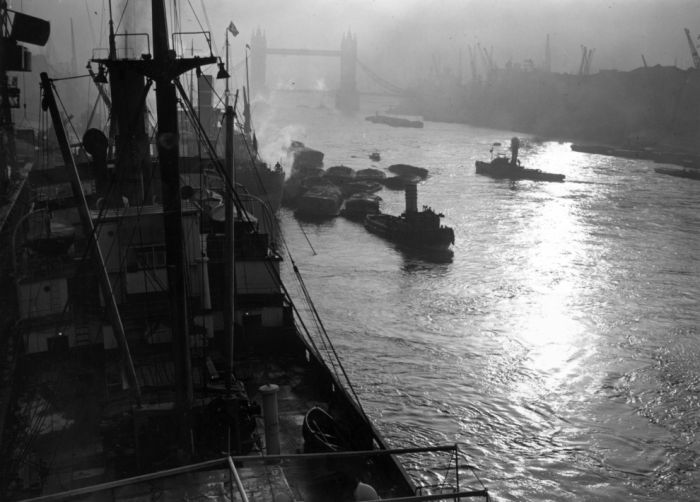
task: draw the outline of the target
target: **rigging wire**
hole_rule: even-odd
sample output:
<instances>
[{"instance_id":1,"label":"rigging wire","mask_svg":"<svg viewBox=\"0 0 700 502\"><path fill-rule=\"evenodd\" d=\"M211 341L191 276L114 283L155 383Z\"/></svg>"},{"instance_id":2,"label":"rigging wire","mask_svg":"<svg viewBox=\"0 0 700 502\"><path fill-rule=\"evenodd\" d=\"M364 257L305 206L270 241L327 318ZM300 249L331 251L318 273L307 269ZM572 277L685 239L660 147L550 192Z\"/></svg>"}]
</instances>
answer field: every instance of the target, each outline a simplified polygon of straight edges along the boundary
<instances>
[{"instance_id":1,"label":"rigging wire","mask_svg":"<svg viewBox=\"0 0 700 502\"><path fill-rule=\"evenodd\" d=\"M115 33L118 32L120 26L126 12L129 2L129 0L126 0L124 3L124 8L123 6L122 12L116 27L115 29Z\"/></svg>"},{"instance_id":2,"label":"rigging wire","mask_svg":"<svg viewBox=\"0 0 700 502\"><path fill-rule=\"evenodd\" d=\"M300 284L305 298L311 310L313 319L321 335L321 341L328 356L332 355L330 362L338 376L338 367L342 373L362 413L366 416L359 399L341 362L338 354L332 344L329 336L312 301L297 265L294 261L286 241L282 236L282 241L293 266L294 272ZM209 141L204 134L203 128L196 117L180 83L177 79L175 83L183 96L182 102L186 104L184 108L188 116L192 120L200 140L204 139L215 166L224 179L229 188L242 217L247 219L247 213L243 208L232 179L228 176ZM293 306L295 312L315 352L321 357L321 354L307 329L300 313L291 300L291 296L279 277L279 273L275 270L275 275L287 298ZM246 137L242 135L245 147L254 165L257 157L251 150ZM261 186L264 190L264 185L258 171L254 170ZM72 122L68 123L76 136ZM94 239L94 234L88 238ZM61 101L61 106L65 109Z\"/></svg>"},{"instance_id":3,"label":"rigging wire","mask_svg":"<svg viewBox=\"0 0 700 502\"><path fill-rule=\"evenodd\" d=\"M204 18L210 33L211 39L210 50L216 50L217 46L215 40L215 35L211 27L211 24L209 20L206 8L204 4L203 0L199 0L201 5ZM204 30L195 13L195 18L203 32ZM188 0L188 3L194 14L194 9L191 4L190 0ZM215 54L218 58L219 54L215 52Z\"/></svg>"},{"instance_id":4,"label":"rigging wire","mask_svg":"<svg viewBox=\"0 0 700 502\"><path fill-rule=\"evenodd\" d=\"M291 262L296 276L301 286L304 297L313 315L312 318L321 336L321 341L326 351L330 353L333 357L327 358L340 378L335 368L336 364L338 365L350 392L354 398L362 414L367 418L365 411L348 375L344 368L337 352L334 347L311 298L311 295L306 287L300 272L293 258L285 239L283 237L281 231L278 226L283 243ZM253 154L245 134L242 135L243 141L250 159L254 163L257 156ZM279 284L283 287L292 306L294 304L291 298L277 273L277 277ZM257 169L254 169L261 187L264 189L264 185ZM312 339L307 329L307 338ZM299 318L298 310L295 308Z\"/></svg>"},{"instance_id":5,"label":"rigging wire","mask_svg":"<svg viewBox=\"0 0 700 502\"><path fill-rule=\"evenodd\" d=\"M234 199L235 204L244 219L248 217L238 195L238 191L234 185L232 180L226 171L207 137L204 133L203 127L198 118L182 87L181 83L176 79L176 84L181 96L181 103L185 105L184 108L188 117L194 126L198 135L204 142L210 156L213 161L219 175L221 175ZM336 356L335 360L330 360L332 367L340 363L339 357L332 346L328 347L330 340L322 324L319 326L319 319L318 312L312 307L315 314L313 318L322 333L326 334L320 338L327 352L332 352ZM281 280L279 272L266 261L266 265L269 271L275 279L279 287L283 289L288 300L295 310L300 321L303 323L300 313L292 301L288 291ZM308 330L304 325L304 329L310 342L316 354L323 359L328 359L323 358ZM248 153L251 159L256 160L250 148L244 134L243 139ZM344 370L341 365L341 370L345 375L345 377L350 387L352 386ZM352 393L354 394L360 408L363 412L359 399L352 388ZM311 299L307 289L306 298ZM288 254L291 256L288 249Z\"/></svg>"},{"instance_id":6,"label":"rigging wire","mask_svg":"<svg viewBox=\"0 0 700 502\"><path fill-rule=\"evenodd\" d=\"M301 222L297 220L297 222L298 226L302 233L311 250L313 255L315 256L318 255L309 239L307 234Z\"/></svg>"},{"instance_id":7,"label":"rigging wire","mask_svg":"<svg viewBox=\"0 0 700 502\"><path fill-rule=\"evenodd\" d=\"M92 234L87 237L87 242L81 259L79 262L83 267L87 260L87 256L91 249L91 244L98 245L96 235L103 224L99 224L94 226ZM124 173L119 173L119 178L110 180L110 184L107 191L106 200L109 200L116 189L124 180ZM144 274L158 289L158 286L162 292L166 290L165 286L159 282L157 276L150 276L150 274ZM147 85L144 89L140 106L136 109L141 109L144 105L152 82L150 78ZM100 208L96 220L102 223L105 213L110 209L106 203ZM60 331L60 327L65 325L67 308L71 299L68 298L64 310L61 316L62 322L57 325L57 332ZM133 242L134 235L137 229L141 231L140 225L135 225L128 240L129 243ZM122 269L128 260L128 254L126 253L122 256L119 266ZM140 222L143 206L139 206L136 213L136 222ZM113 240L106 254L107 259L116 245L116 240ZM151 176L146 187L146 192L150 192L150 187L155 175L153 170ZM60 99L60 95L56 91L55 93L65 114L66 112L65 107ZM117 232L124 223L125 219L119 218L117 226ZM114 285L119 285L123 279L119 275ZM137 112L132 120L135 122L141 114ZM142 161L144 157L141 157L138 162ZM155 128L152 134L155 135ZM152 142L154 135L149 142Z\"/></svg>"},{"instance_id":8,"label":"rigging wire","mask_svg":"<svg viewBox=\"0 0 700 502\"><path fill-rule=\"evenodd\" d=\"M93 47L97 46L97 42L90 12L88 5L88 0L85 0L85 7L87 15L88 23L90 30L91 34L92 44Z\"/></svg>"}]
</instances>

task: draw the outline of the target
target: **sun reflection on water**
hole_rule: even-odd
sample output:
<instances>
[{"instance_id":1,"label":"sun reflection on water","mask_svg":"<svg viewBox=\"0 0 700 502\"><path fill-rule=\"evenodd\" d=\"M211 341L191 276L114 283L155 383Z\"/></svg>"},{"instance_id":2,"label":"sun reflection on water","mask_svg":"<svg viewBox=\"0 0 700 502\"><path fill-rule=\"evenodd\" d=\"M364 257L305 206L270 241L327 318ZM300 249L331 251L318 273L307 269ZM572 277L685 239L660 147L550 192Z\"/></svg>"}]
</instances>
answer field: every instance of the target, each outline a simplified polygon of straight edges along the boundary
<instances>
[{"instance_id":1,"label":"sun reflection on water","mask_svg":"<svg viewBox=\"0 0 700 502\"><path fill-rule=\"evenodd\" d=\"M526 290L530 292L518 314L517 336L528 349L527 365L541 377L539 384L547 387L564 383L574 369L576 361L572 361L572 354L578 350L584 327L577 315L576 306L581 303L577 297L582 290L581 283L586 279L576 272L575 262L580 262L585 252L585 231L576 211L576 200L571 197L562 197L570 188L557 184L538 184L540 200L527 222L523 222L526 237L522 247L523 261L529 273L524 275ZM548 159L548 167L538 162L538 166L550 171L565 172L566 151L559 144L548 144L546 151L541 154Z\"/></svg>"}]
</instances>

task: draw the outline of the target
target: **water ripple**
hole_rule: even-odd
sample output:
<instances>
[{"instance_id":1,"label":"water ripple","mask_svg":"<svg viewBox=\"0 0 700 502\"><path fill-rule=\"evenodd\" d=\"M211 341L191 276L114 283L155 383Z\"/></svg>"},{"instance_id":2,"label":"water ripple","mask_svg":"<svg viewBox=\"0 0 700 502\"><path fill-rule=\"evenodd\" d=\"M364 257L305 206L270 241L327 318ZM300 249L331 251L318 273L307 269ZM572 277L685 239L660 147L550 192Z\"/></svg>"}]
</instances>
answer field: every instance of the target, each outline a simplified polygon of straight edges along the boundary
<instances>
[{"instance_id":1,"label":"water ripple","mask_svg":"<svg viewBox=\"0 0 700 502\"><path fill-rule=\"evenodd\" d=\"M327 165L344 163L356 168L371 167L367 154L375 148L383 154L380 169L394 163L409 163L430 168L431 176L419 185L419 201L445 213L445 223L456 229L455 255L451 263L431 264L407 255L354 223L339 219L320 225L302 224L306 238L290 212L281 212L282 227L318 308L371 417L393 446L460 443L465 461L475 465L497 500L694 500L699 492L700 418L700 256L700 184L655 174L653 163L572 152L567 143L531 142L521 157L526 164L567 175L565 184L497 181L475 175L473 161L486 157L493 141L507 141L514 133L450 124L427 124L423 131L406 131L367 123L360 117L348 117L310 108L281 107L273 120L281 126L300 125L305 134L298 139L325 152ZM423 485L445 482L440 459L408 459L410 473ZM399 214L403 209L403 193L383 192L383 210Z\"/></svg>"}]
</instances>

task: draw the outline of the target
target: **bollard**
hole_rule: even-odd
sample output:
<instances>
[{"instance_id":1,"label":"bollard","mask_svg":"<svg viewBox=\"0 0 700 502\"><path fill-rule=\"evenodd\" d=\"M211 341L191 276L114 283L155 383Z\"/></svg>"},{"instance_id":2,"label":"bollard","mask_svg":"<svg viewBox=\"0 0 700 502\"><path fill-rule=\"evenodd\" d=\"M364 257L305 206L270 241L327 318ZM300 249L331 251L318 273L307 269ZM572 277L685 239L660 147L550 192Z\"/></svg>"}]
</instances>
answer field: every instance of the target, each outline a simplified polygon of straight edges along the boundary
<instances>
[{"instance_id":1,"label":"bollard","mask_svg":"<svg viewBox=\"0 0 700 502\"><path fill-rule=\"evenodd\" d=\"M263 398L263 414L265 426L265 435L266 451L268 455L275 455L280 454L279 425L278 413L277 394L279 387L274 384L267 384L260 387L259 390L262 394Z\"/></svg>"}]
</instances>

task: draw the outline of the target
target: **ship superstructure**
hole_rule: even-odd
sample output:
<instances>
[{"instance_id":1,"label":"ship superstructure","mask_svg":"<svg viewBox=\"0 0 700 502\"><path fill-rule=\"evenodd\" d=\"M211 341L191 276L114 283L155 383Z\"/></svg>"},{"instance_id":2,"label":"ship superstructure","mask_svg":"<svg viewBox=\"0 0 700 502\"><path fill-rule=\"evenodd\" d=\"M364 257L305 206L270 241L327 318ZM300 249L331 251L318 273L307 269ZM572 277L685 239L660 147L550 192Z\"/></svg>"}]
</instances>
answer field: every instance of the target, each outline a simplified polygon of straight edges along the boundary
<instances>
[{"instance_id":1,"label":"ship superstructure","mask_svg":"<svg viewBox=\"0 0 700 502\"><path fill-rule=\"evenodd\" d=\"M234 180L234 107L225 106L225 159L221 159L199 120L192 124L210 161L199 164L220 186L183 184L179 118L193 110L178 76L220 61L216 56L178 57L169 44L164 0L152 0L153 31L141 55L118 54L114 24L110 22L110 48L92 61L100 87L108 82L112 121L106 134L96 129L87 130L79 146L69 143L53 80L46 72L41 75L44 110L50 116L63 164L31 172L30 202L13 226L11 239L12 287L17 307L13 321L17 358L2 439L2 498L56 500L210 497L233 500L352 500L357 489L370 489L385 499L436 500L413 482L396 455L444 455L445 462L456 466L460 456L456 445L391 450L361 407L327 333L311 335L280 278L281 257L251 206L266 202L240 194ZM311 449L302 432L309 410L321 408L350 439L334 452ZM488 496L482 487L472 490L459 486L459 468L455 468L457 486L448 497ZM154 88L157 122L149 124L146 103Z\"/></svg>"}]
</instances>

